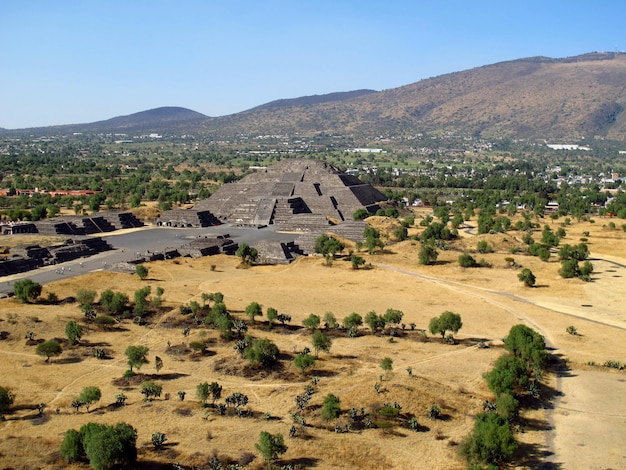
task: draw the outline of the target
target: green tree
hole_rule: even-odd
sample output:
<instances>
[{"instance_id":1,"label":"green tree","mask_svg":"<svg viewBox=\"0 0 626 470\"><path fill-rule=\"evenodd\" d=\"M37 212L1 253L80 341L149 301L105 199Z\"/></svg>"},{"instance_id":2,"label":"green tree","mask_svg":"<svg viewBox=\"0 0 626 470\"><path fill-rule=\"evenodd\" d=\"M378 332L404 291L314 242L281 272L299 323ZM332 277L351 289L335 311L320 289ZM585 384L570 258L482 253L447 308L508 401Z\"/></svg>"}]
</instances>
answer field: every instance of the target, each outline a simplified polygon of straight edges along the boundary
<instances>
[{"instance_id":1,"label":"green tree","mask_svg":"<svg viewBox=\"0 0 626 470\"><path fill-rule=\"evenodd\" d=\"M468 253L464 253L460 255L459 254L458 261L460 265L460 266L465 268L478 266L477 265L477 263L473 257Z\"/></svg>"},{"instance_id":2,"label":"green tree","mask_svg":"<svg viewBox=\"0 0 626 470\"><path fill-rule=\"evenodd\" d=\"M212 401L212 405L215 406L215 402L221 398L222 388L223 387L216 382L211 382L209 385L209 391L211 395Z\"/></svg>"},{"instance_id":3,"label":"green tree","mask_svg":"<svg viewBox=\"0 0 626 470\"><path fill-rule=\"evenodd\" d=\"M76 322L72 320L67 323L65 327L65 333L68 340L71 345L78 344L82 336L83 331L81 326Z\"/></svg>"},{"instance_id":4,"label":"green tree","mask_svg":"<svg viewBox=\"0 0 626 470\"><path fill-rule=\"evenodd\" d=\"M30 279L23 279L15 282L13 286L13 292L15 297L23 303L28 303L33 302L41 295L42 287L40 284L35 282Z\"/></svg>"},{"instance_id":5,"label":"green tree","mask_svg":"<svg viewBox=\"0 0 626 470\"><path fill-rule=\"evenodd\" d=\"M375 311L370 311L365 315L364 322L370 327L372 334L376 333L378 329L384 328L385 322L384 318L376 313Z\"/></svg>"},{"instance_id":6,"label":"green tree","mask_svg":"<svg viewBox=\"0 0 626 470\"><path fill-rule=\"evenodd\" d=\"M384 243L380 237L380 232L376 228L372 227L367 227L364 231L365 244L368 250L369 254L373 254L377 248L383 249Z\"/></svg>"},{"instance_id":7,"label":"green tree","mask_svg":"<svg viewBox=\"0 0 626 470\"><path fill-rule=\"evenodd\" d=\"M84 456L84 451L80 432L70 428L65 434L60 449L61 456L65 459L66 463L70 464L81 460Z\"/></svg>"},{"instance_id":8,"label":"green tree","mask_svg":"<svg viewBox=\"0 0 626 470\"><path fill-rule=\"evenodd\" d=\"M94 303L97 294L98 293L94 290L82 288L77 291L76 300L80 307L83 312L90 311Z\"/></svg>"},{"instance_id":9,"label":"green tree","mask_svg":"<svg viewBox=\"0 0 626 470\"><path fill-rule=\"evenodd\" d=\"M246 307L245 312L245 313L250 319L250 321L253 325L255 322L255 317L260 316L262 316L262 306L257 302L252 302Z\"/></svg>"},{"instance_id":10,"label":"green tree","mask_svg":"<svg viewBox=\"0 0 626 470\"><path fill-rule=\"evenodd\" d=\"M148 302L147 298L150 294L151 290L151 286L146 286L134 292L134 304L133 311L134 315L139 317L143 317L148 311L149 302Z\"/></svg>"},{"instance_id":11,"label":"green tree","mask_svg":"<svg viewBox=\"0 0 626 470\"><path fill-rule=\"evenodd\" d=\"M357 328L363 324L363 320L362 316L357 313L353 312L347 316L343 319L343 326L348 329L355 328Z\"/></svg>"},{"instance_id":12,"label":"green tree","mask_svg":"<svg viewBox=\"0 0 626 470\"><path fill-rule=\"evenodd\" d=\"M520 324L514 326L510 329L509 334L504 339L504 345L506 350L514 354L514 356L519 357L526 363L529 368L540 367L544 364L547 359L547 354L544 337L525 325Z\"/></svg>"},{"instance_id":13,"label":"green tree","mask_svg":"<svg viewBox=\"0 0 626 470\"><path fill-rule=\"evenodd\" d=\"M334 259L336 253L341 252L345 247L345 245L337 239L331 236L325 234L321 234L315 241L314 246L314 252Z\"/></svg>"},{"instance_id":14,"label":"green tree","mask_svg":"<svg viewBox=\"0 0 626 470\"><path fill-rule=\"evenodd\" d=\"M237 257L241 258L242 263L248 265L252 265L256 260L258 256L258 252L255 248L251 248L248 244L242 243L238 248L236 252Z\"/></svg>"},{"instance_id":15,"label":"green tree","mask_svg":"<svg viewBox=\"0 0 626 470\"><path fill-rule=\"evenodd\" d=\"M319 350L329 354L332 344L332 339L326 335L322 332L318 330L314 332L312 339L312 344L315 351L315 355L318 356Z\"/></svg>"},{"instance_id":16,"label":"green tree","mask_svg":"<svg viewBox=\"0 0 626 470\"><path fill-rule=\"evenodd\" d=\"M558 235L557 235L548 228L545 228L542 232L542 241L541 239L542 244L547 246L554 247L558 246L560 241Z\"/></svg>"},{"instance_id":17,"label":"green tree","mask_svg":"<svg viewBox=\"0 0 626 470\"><path fill-rule=\"evenodd\" d=\"M143 265L140 264L136 266L135 273L139 278L139 279L144 280L147 278L149 272L148 268Z\"/></svg>"},{"instance_id":18,"label":"green tree","mask_svg":"<svg viewBox=\"0 0 626 470\"><path fill-rule=\"evenodd\" d=\"M311 314L304 320L303 321L303 326L308 329L312 331L319 327L320 323L321 323L321 319L318 315L312 314Z\"/></svg>"},{"instance_id":19,"label":"green tree","mask_svg":"<svg viewBox=\"0 0 626 470\"><path fill-rule=\"evenodd\" d=\"M360 268L359 267L364 265L366 260L362 257L355 254L352 254L350 259L352 265L352 269L356 270Z\"/></svg>"},{"instance_id":20,"label":"green tree","mask_svg":"<svg viewBox=\"0 0 626 470\"><path fill-rule=\"evenodd\" d=\"M15 398L15 394L9 389L5 387L0 387L0 416L4 415L9 408L9 407L13 405Z\"/></svg>"},{"instance_id":21,"label":"green tree","mask_svg":"<svg viewBox=\"0 0 626 470\"><path fill-rule=\"evenodd\" d=\"M535 285L536 281L535 275L534 275L530 269L526 268L524 268L518 275L518 279L522 282L523 282L525 286L529 287L533 287Z\"/></svg>"},{"instance_id":22,"label":"green tree","mask_svg":"<svg viewBox=\"0 0 626 470\"><path fill-rule=\"evenodd\" d=\"M144 395L147 400L151 400L154 398L159 398L162 392L162 386L152 381L147 381L142 383L141 393Z\"/></svg>"},{"instance_id":23,"label":"green tree","mask_svg":"<svg viewBox=\"0 0 626 470\"><path fill-rule=\"evenodd\" d=\"M387 325L399 325L401 322L404 315L402 311L395 309L390 308L386 310L384 316L383 314L383 319Z\"/></svg>"},{"instance_id":24,"label":"green tree","mask_svg":"<svg viewBox=\"0 0 626 470\"><path fill-rule=\"evenodd\" d=\"M59 356L62 352L62 347L56 340L50 340L45 342L38 344L36 349L36 353L41 356L46 356L46 362L49 362L50 357L54 357Z\"/></svg>"},{"instance_id":25,"label":"green tree","mask_svg":"<svg viewBox=\"0 0 626 470\"><path fill-rule=\"evenodd\" d=\"M558 272L561 277L566 278L572 278L580 276L580 270L579 265L577 260L573 259L567 259L562 262L561 267Z\"/></svg>"},{"instance_id":26,"label":"green tree","mask_svg":"<svg viewBox=\"0 0 626 470\"><path fill-rule=\"evenodd\" d=\"M436 261L438 257L438 253L433 244L429 243L422 243L418 257L419 263L423 265L431 265Z\"/></svg>"},{"instance_id":27,"label":"green tree","mask_svg":"<svg viewBox=\"0 0 626 470\"><path fill-rule=\"evenodd\" d=\"M127 363L132 373L134 367L138 370L142 367L141 366L148 363L147 355L149 351L149 348L142 346L128 346L125 352L127 359Z\"/></svg>"},{"instance_id":28,"label":"green tree","mask_svg":"<svg viewBox=\"0 0 626 470\"><path fill-rule=\"evenodd\" d=\"M287 447L284 443L283 437L281 433L271 434L262 430L259 437L259 442L254 445L256 449L267 462L272 462L278 459L278 456L283 454L287 451Z\"/></svg>"},{"instance_id":29,"label":"green tree","mask_svg":"<svg viewBox=\"0 0 626 470\"><path fill-rule=\"evenodd\" d=\"M394 231L394 236L396 240L396 241L400 242L406 240L408 237L408 230L406 226L403 225L397 226Z\"/></svg>"},{"instance_id":30,"label":"green tree","mask_svg":"<svg viewBox=\"0 0 626 470\"><path fill-rule=\"evenodd\" d=\"M101 391L99 387L92 386L90 387L86 387L82 390L78 399L80 401L85 405L87 412L89 412L90 406L101 399Z\"/></svg>"},{"instance_id":31,"label":"green tree","mask_svg":"<svg viewBox=\"0 0 626 470\"><path fill-rule=\"evenodd\" d=\"M306 374L306 370L313 366L315 362L315 357L309 354L297 354L294 358L293 362L295 366L301 370L303 374Z\"/></svg>"},{"instance_id":32,"label":"green tree","mask_svg":"<svg viewBox=\"0 0 626 470\"><path fill-rule=\"evenodd\" d=\"M331 312L326 312L323 317L324 323L325 328L330 329L334 329L338 327L338 323L336 318L334 314Z\"/></svg>"},{"instance_id":33,"label":"green tree","mask_svg":"<svg viewBox=\"0 0 626 470\"><path fill-rule=\"evenodd\" d=\"M591 280L590 277L594 269L593 264L589 261L588 260L583 263L582 267L580 267L580 272L579 277L584 280L587 281Z\"/></svg>"},{"instance_id":34,"label":"green tree","mask_svg":"<svg viewBox=\"0 0 626 470\"><path fill-rule=\"evenodd\" d=\"M255 339L250 340L250 346L244 350L244 358L248 359L251 367L268 367L274 364L278 357L279 352L278 348L271 340L263 338L264 339Z\"/></svg>"},{"instance_id":35,"label":"green tree","mask_svg":"<svg viewBox=\"0 0 626 470\"><path fill-rule=\"evenodd\" d=\"M136 443L136 430L126 423L119 423L114 426L109 426L101 424L89 423L82 427L80 431L82 446L91 466L96 470L110 470L116 465L133 465L137 458Z\"/></svg>"},{"instance_id":36,"label":"green tree","mask_svg":"<svg viewBox=\"0 0 626 470\"><path fill-rule=\"evenodd\" d=\"M155 367L157 374L158 374L163 367L163 360L158 356L156 356L155 359Z\"/></svg>"},{"instance_id":37,"label":"green tree","mask_svg":"<svg viewBox=\"0 0 626 470\"><path fill-rule=\"evenodd\" d=\"M106 314L113 315L118 315L123 313L129 303L129 299L127 295L121 292L115 292L109 289L104 291L100 295L99 302L103 309Z\"/></svg>"},{"instance_id":38,"label":"green tree","mask_svg":"<svg viewBox=\"0 0 626 470\"><path fill-rule=\"evenodd\" d=\"M329 421L338 417L339 417L341 411L340 404L340 399L334 395L330 393L324 398L321 413L321 415L324 420Z\"/></svg>"},{"instance_id":39,"label":"green tree","mask_svg":"<svg viewBox=\"0 0 626 470\"><path fill-rule=\"evenodd\" d=\"M371 215L367 209L363 208L359 208L352 214L353 220L363 220Z\"/></svg>"},{"instance_id":40,"label":"green tree","mask_svg":"<svg viewBox=\"0 0 626 470\"><path fill-rule=\"evenodd\" d=\"M473 431L461 445L460 449L461 453L467 460L469 464L487 464L498 466L503 462L511 458L517 447L516 443L507 420L496 413L479 413L476 417Z\"/></svg>"},{"instance_id":41,"label":"green tree","mask_svg":"<svg viewBox=\"0 0 626 470\"><path fill-rule=\"evenodd\" d=\"M508 420L511 420L517 417L519 409L519 402L515 399L513 395L509 393L502 393L497 397L496 402L496 411L499 415Z\"/></svg>"},{"instance_id":42,"label":"green tree","mask_svg":"<svg viewBox=\"0 0 626 470\"><path fill-rule=\"evenodd\" d=\"M528 375L526 367L520 358L508 355L503 355L497 360L493 369L485 374L485 378L488 386L496 396L506 393L513 395L516 390L527 385L528 381Z\"/></svg>"},{"instance_id":43,"label":"green tree","mask_svg":"<svg viewBox=\"0 0 626 470\"><path fill-rule=\"evenodd\" d=\"M444 340L446 331L451 331L455 334L461 329L462 323L461 316L450 311L446 311L439 316L432 318L429 324L429 331L433 334L439 333Z\"/></svg>"},{"instance_id":44,"label":"green tree","mask_svg":"<svg viewBox=\"0 0 626 470\"><path fill-rule=\"evenodd\" d=\"M266 312L266 313L268 320L268 326L270 330L273 326L274 321L277 320L278 316L278 312L275 308L271 307L269 307Z\"/></svg>"},{"instance_id":45,"label":"green tree","mask_svg":"<svg viewBox=\"0 0 626 470\"><path fill-rule=\"evenodd\" d=\"M196 395L203 405L206 405L208 399L210 394L210 390L208 382L202 382L196 386Z\"/></svg>"},{"instance_id":46,"label":"green tree","mask_svg":"<svg viewBox=\"0 0 626 470\"><path fill-rule=\"evenodd\" d=\"M529 251L531 255L539 257L542 261L547 262L551 255L549 249L545 246L538 243L532 243L529 247Z\"/></svg>"}]
</instances>

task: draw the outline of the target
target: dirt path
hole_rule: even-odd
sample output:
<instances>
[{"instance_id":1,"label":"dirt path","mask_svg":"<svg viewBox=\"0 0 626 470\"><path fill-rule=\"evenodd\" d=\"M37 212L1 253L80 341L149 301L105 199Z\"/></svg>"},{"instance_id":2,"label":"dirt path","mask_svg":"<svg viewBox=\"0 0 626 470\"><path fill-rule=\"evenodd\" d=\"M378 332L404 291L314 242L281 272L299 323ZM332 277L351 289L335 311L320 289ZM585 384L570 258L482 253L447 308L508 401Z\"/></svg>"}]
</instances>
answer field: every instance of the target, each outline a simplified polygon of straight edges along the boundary
<instances>
[{"instance_id":1,"label":"dirt path","mask_svg":"<svg viewBox=\"0 0 626 470\"><path fill-rule=\"evenodd\" d=\"M496 301L484 294L489 294L503 296L509 299L525 303L532 303L527 300L508 293L495 291L454 281L427 276L388 265L377 265L377 267L414 277L442 285L464 295L468 295L495 306L509 313L530 326L544 336L548 348L557 349L549 334L539 325L527 316L516 310L500 302ZM477 293L482 292L482 294Z\"/></svg>"},{"instance_id":2,"label":"dirt path","mask_svg":"<svg viewBox=\"0 0 626 470\"><path fill-rule=\"evenodd\" d=\"M572 375L558 371L556 376L555 385L557 399L553 409L548 409L546 415L551 431L547 433L546 446L546 461L556 464L563 464L565 468L584 468L593 469L626 468L626 453L623 446L623 438L626 434L626 402L623 398L626 394L626 379L621 375L603 372L577 371ZM400 273L441 285L458 293L478 298L511 314L543 335L546 340L546 346L556 354L559 348L554 340L542 326L519 311L493 299L492 296L503 296L514 301L530 304L543 308L540 304L505 292L500 292L454 281L427 276L388 265L377 265L380 268ZM600 321L586 318L586 320L606 326L623 330L623 327ZM601 463L596 460L599 454L606 456ZM623 266L612 259L611 264ZM421 362L430 361L437 358L428 358ZM580 318L582 317L560 312L564 314Z\"/></svg>"},{"instance_id":3,"label":"dirt path","mask_svg":"<svg viewBox=\"0 0 626 470\"><path fill-rule=\"evenodd\" d=\"M605 372L576 370L573 374L563 376L560 381L563 397L559 399L551 415L554 428L557 432L552 432L554 454L549 460L556 463L561 462L564 468L607 469L626 468L626 448L623 443L626 432L626 381L623 374Z\"/></svg>"}]
</instances>

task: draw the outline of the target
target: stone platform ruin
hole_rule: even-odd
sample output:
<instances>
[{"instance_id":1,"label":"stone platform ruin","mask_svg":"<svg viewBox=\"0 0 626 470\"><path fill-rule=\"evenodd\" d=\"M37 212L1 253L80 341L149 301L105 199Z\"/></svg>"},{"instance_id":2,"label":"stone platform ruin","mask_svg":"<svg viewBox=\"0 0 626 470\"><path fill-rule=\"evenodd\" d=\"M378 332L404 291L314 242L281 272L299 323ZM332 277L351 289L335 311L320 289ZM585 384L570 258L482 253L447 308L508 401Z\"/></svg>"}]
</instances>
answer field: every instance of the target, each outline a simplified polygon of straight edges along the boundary
<instances>
[{"instance_id":1,"label":"stone platform ruin","mask_svg":"<svg viewBox=\"0 0 626 470\"><path fill-rule=\"evenodd\" d=\"M258 227L276 224L278 230L305 232L321 229L331 221L338 224L346 220L351 220L355 210L363 208L374 214L380 207L379 203L388 200L382 193L370 185L360 181L357 177L345 174L329 163L317 160L305 159L288 159L266 168L259 169L237 182L224 184L209 198L199 203L193 209L197 211L208 211L220 221L242 226Z\"/></svg>"}]
</instances>

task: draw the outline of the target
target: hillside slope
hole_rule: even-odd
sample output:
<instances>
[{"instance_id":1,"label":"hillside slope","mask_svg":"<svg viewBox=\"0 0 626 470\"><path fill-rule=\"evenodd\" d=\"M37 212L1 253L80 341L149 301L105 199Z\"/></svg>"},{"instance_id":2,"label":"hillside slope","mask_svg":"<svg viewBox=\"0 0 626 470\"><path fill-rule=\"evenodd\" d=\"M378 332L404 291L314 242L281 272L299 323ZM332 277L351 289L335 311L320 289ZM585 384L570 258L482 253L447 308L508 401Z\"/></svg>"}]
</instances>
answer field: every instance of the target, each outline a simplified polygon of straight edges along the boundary
<instances>
[{"instance_id":1,"label":"hillside slope","mask_svg":"<svg viewBox=\"0 0 626 470\"><path fill-rule=\"evenodd\" d=\"M419 133L445 133L494 139L505 137L538 140L567 141L598 137L626 141L626 54L597 52L568 58L556 59L537 57L508 61L422 80L412 84L384 91L360 90L278 100L232 115L211 118L186 108L164 107L94 123L40 128L26 130L32 134L44 134L78 132L190 134L225 137L245 134L254 135L277 134L353 134L357 136L412 135ZM0 130L3 135L17 131Z\"/></svg>"},{"instance_id":2,"label":"hillside slope","mask_svg":"<svg viewBox=\"0 0 626 470\"><path fill-rule=\"evenodd\" d=\"M626 141L626 54L596 53L566 59L532 58L504 62L428 79L401 87L337 102L321 103L312 105L300 104L279 108L261 107L229 116L213 119L207 127L207 131L223 134L242 132L265 134L270 133L320 132L329 133L383 133L450 132L492 138L507 136L534 139L577 139L583 137L603 136Z\"/></svg>"}]
</instances>

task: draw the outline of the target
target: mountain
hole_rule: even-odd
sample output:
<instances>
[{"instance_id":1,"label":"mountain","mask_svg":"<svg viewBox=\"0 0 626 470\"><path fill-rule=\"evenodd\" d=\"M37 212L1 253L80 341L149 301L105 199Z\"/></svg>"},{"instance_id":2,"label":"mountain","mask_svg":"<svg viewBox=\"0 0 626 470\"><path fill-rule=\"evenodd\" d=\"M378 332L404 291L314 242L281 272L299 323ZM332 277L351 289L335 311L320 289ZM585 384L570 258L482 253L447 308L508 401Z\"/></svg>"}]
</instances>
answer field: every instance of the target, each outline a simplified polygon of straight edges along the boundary
<instances>
[{"instance_id":1,"label":"mountain","mask_svg":"<svg viewBox=\"0 0 626 470\"><path fill-rule=\"evenodd\" d=\"M306 96L297 98L276 100L254 108L251 110L275 110L285 108L303 106L309 106L324 103L334 102L352 99L361 96L363 96L377 92L375 90L365 89L347 92L336 92L327 94Z\"/></svg>"},{"instance_id":2,"label":"mountain","mask_svg":"<svg viewBox=\"0 0 626 470\"><path fill-rule=\"evenodd\" d=\"M252 134L305 133L319 133L338 134L357 133L369 135L391 134L396 135L423 132L448 132L491 139L503 137L562 140L599 136L626 141L626 54L608 53L593 53L562 59L537 57L508 61L427 79L405 86L340 101L308 105L297 102L280 108L259 107L240 113L215 119L206 126L206 132L232 135L243 132Z\"/></svg>"},{"instance_id":3,"label":"mountain","mask_svg":"<svg viewBox=\"0 0 626 470\"><path fill-rule=\"evenodd\" d=\"M26 132L37 135L48 135L62 133L123 133L128 134L145 133L184 133L188 129L196 129L199 124L209 119L206 115L181 107L161 107L92 123L63 125L5 131L13 133L22 133Z\"/></svg>"},{"instance_id":4,"label":"mountain","mask_svg":"<svg viewBox=\"0 0 626 470\"><path fill-rule=\"evenodd\" d=\"M626 54L597 52L568 58L532 57L493 64L422 80L408 85L383 91L361 90L278 100L232 115L211 118L184 108L160 108L89 124L29 129L30 133L89 132L151 133L174 134L191 133L222 137L244 134L256 135L273 134L353 134L357 136L412 135L419 133L449 133L494 139L506 137L536 140L568 141L596 137L626 141Z\"/></svg>"},{"instance_id":5,"label":"mountain","mask_svg":"<svg viewBox=\"0 0 626 470\"><path fill-rule=\"evenodd\" d=\"M128 129L169 129L186 124L193 125L194 123L208 119L207 115L181 107L162 107L114 118L108 120L92 123L85 126L85 128L119 130Z\"/></svg>"}]
</instances>

